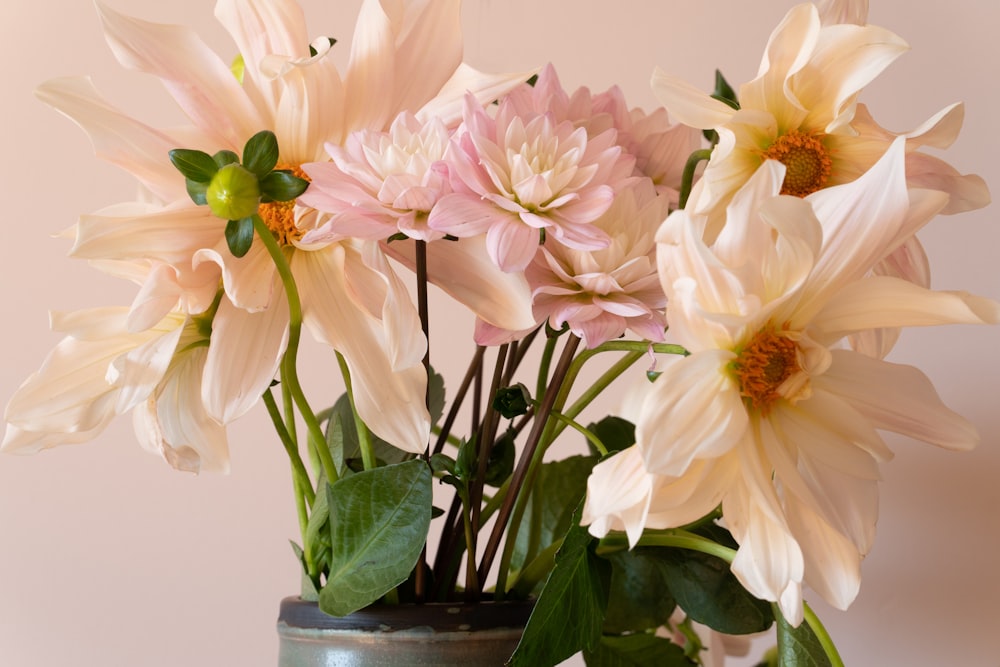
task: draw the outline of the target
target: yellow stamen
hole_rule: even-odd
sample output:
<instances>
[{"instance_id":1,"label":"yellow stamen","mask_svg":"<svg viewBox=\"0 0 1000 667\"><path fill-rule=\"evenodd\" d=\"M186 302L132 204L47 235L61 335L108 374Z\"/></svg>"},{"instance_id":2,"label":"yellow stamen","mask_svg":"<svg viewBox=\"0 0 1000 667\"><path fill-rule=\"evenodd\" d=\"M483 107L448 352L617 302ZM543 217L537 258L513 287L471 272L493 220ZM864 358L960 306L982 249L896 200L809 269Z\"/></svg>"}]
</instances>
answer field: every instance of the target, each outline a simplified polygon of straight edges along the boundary
<instances>
[{"instance_id":1,"label":"yellow stamen","mask_svg":"<svg viewBox=\"0 0 1000 667\"><path fill-rule=\"evenodd\" d=\"M830 175L832 162L828 151L816 136L793 130L777 139L763 154L764 159L776 159L786 165L786 173L780 194L804 197L824 187Z\"/></svg>"},{"instance_id":2,"label":"yellow stamen","mask_svg":"<svg viewBox=\"0 0 1000 667\"><path fill-rule=\"evenodd\" d=\"M770 408L780 396L779 389L786 380L800 370L797 358L797 345L793 340L781 335L771 327L759 330L738 355L731 367L739 383L741 395L747 400L752 409L766 415Z\"/></svg>"},{"instance_id":3,"label":"yellow stamen","mask_svg":"<svg viewBox=\"0 0 1000 667\"><path fill-rule=\"evenodd\" d=\"M276 238L281 245L287 245L301 238L304 233L295 225L294 212L295 200L282 202L271 202L259 204L258 214L270 230L275 234ZM290 170L295 176L309 181L308 175L297 165L280 164L275 167L279 170Z\"/></svg>"}]
</instances>

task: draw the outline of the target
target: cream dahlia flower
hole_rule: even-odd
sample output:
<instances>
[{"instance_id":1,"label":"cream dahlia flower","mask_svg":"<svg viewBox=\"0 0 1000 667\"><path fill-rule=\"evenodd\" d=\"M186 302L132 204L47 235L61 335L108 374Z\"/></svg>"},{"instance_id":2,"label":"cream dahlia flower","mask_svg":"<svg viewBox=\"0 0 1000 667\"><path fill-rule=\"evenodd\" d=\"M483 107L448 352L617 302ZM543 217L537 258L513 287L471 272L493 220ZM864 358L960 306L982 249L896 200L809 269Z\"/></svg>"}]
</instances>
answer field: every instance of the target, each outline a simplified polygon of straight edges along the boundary
<instances>
[{"instance_id":1,"label":"cream dahlia flower","mask_svg":"<svg viewBox=\"0 0 1000 667\"><path fill-rule=\"evenodd\" d=\"M643 403L637 421L637 445L594 468L585 516L596 536L619 528L635 543L643 528L673 528L696 520L721 503L725 522L739 544L732 570L751 594L776 602L793 625L801 622L803 581L837 608L846 608L858 593L861 560L871 547L877 515L878 463L892 456L877 431L891 431L955 450L972 448L978 439L972 425L943 405L927 378L915 368L890 363L844 348L843 339L856 332L888 326L999 322L1000 304L963 293L935 292L901 279L870 274L871 267L892 252L946 205L947 194L906 188L904 139L898 139L870 171L849 184L827 188L804 198L779 195L787 170L778 161L766 161L727 206L725 227L710 246L703 240L707 216L679 210L668 218L658 235L660 275L668 300L670 332L692 355L668 360Z\"/></svg>"},{"instance_id":2,"label":"cream dahlia flower","mask_svg":"<svg viewBox=\"0 0 1000 667\"><path fill-rule=\"evenodd\" d=\"M823 188L852 181L868 170L878 160L897 135L876 125L864 106L857 103L858 93L909 47L898 36L878 26L835 23L841 21L864 21L866 3L825 3L822 19L815 5L803 4L791 9L770 37L757 77L738 89L738 110L657 69L652 80L654 92L673 117L690 126L717 131L720 139L687 205L699 213L712 215L708 235L717 234L726 207L734 195L769 158L787 165L781 193L804 196ZM953 142L962 124L963 108L958 103L943 110L917 129L899 136L906 137L907 177L910 186L937 189L950 195L943 214L984 207L989 201L988 189L980 176L960 174L944 161L918 151L923 146L946 147Z\"/></svg>"},{"instance_id":3,"label":"cream dahlia flower","mask_svg":"<svg viewBox=\"0 0 1000 667\"><path fill-rule=\"evenodd\" d=\"M324 143L341 143L354 129L382 130L404 108L457 120L467 90L485 102L495 98L526 75L486 76L463 65L458 0L393 3L365 0L360 13L346 73L342 78L330 56L331 41L321 37L310 45L301 8L292 0L218 0L215 14L236 42L244 65L242 80L189 29L135 20L98 5L109 45L123 66L159 77L191 122L190 127L160 131L133 119L106 103L86 79L55 80L40 88L41 98L73 119L89 133L99 156L131 172L156 199L156 205L143 214L105 214L85 217L78 226L74 255L90 259L152 262L169 268L151 273L143 287L142 312L131 315L129 325L137 331L156 322L178 304L198 314L210 306L221 281L226 294L214 315L202 390L208 414L224 425L252 408L274 377L287 340L288 312L272 260L258 241L242 259L231 255L223 234L226 222L190 202L183 180L166 157L172 148L241 151L245 141L264 128L275 132L281 151L279 167L301 172L302 163L325 159ZM420 362L426 345L405 290L374 242L332 240L302 245L303 234L323 223L320 214L304 207L270 202L259 212L283 247L302 295L305 321L316 337L342 352L354 377L358 412L377 434L407 451L423 451L430 423L423 399L426 377Z\"/></svg>"}]
</instances>

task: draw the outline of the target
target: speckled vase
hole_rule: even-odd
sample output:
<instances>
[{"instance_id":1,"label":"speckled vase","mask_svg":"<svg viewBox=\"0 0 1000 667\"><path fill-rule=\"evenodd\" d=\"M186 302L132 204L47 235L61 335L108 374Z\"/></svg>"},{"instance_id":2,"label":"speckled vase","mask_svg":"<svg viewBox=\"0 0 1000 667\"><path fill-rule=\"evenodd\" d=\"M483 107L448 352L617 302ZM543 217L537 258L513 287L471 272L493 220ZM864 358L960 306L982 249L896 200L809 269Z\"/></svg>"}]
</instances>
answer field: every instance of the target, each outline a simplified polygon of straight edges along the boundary
<instances>
[{"instance_id":1,"label":"speckled vase","mask_svg":"<svg viewBox=\"0 0 1000 667\"><path fill-rule=\"evenodd\" d=\"M438 603L389 605L374 605L344 617L332 617L320 611L316 603L303 601L296 597L282 599L277 626L280 642L278 667L449 667L453 666L502 667L515 650L533 606L531 602Z\"/></svg>"}]
</instances>

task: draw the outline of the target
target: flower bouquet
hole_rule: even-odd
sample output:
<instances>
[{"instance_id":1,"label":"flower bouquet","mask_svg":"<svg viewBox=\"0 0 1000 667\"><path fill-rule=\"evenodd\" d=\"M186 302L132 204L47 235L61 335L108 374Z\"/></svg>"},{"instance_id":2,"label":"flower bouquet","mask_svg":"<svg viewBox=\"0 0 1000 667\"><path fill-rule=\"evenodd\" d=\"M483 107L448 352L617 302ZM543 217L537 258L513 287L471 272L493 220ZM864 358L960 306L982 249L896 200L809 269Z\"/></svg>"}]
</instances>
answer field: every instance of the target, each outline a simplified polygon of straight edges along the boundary
<instances>
[{"instance_id":1,"label":"flower bouquet","mask_svg":"<svg viewBox=\"0 0 1000 667\"><path fill-rule=\"evenodd\" d=\"M879 465L892 456L878 431L890 431L956 450L976 445L975 429L944 405L920 370L884 361L903 326L1000 322L1000 306L985 297L929 290L929 267L916 233L936 216L981 208L990 200L985 184L921 149L948 147L962 124L962 106L950 106L910 133L894 134L878 125L857 94L907 48L899 36L866 23L867 7L845 1L798 5L774 28L756 78L734 87L720 74L711 93L657 69L651 85L664 107L651 113L629 107L619 89L565 91L554 68L492 75L463 65L457 1L364 2L344 72L334 64L335 38L312 38L294 1L219 0L215 12L240 49L235 61L220 60L190 29L147 23L98 5L110 49L124 66L159 77L191 121L184 128L156 129L111 106L85 78L58 79L42 85L39 96L87 130L99 156L135 175L144 196L80 217L71 254L138 286L132 304L54 315L51 324L66 336L9 401L3 451L24 453L93 439L117 416L131 411L138 441L179 471L228 471L226 426L262 403L289 458L299 529L293 552L303 573L301 596L332 616L346 616L374 604L534 600L534 610L510 664L549 666L582 651L588 664L721 664L724 635L747 635L778 627L775 660L785 665L841 664L833 642L802 596L806 586L835 607L846 608L859 592L861 561L874 542ZM474 314L466 373L449 379L436 372L428 343L438 325L428 303L432 285ZM334 356L343 380L344 395L308 396L298 377L303 327ZM595 402L621 377L632 387L615 414L592 414Z\"/></svg>"}]
</instances>

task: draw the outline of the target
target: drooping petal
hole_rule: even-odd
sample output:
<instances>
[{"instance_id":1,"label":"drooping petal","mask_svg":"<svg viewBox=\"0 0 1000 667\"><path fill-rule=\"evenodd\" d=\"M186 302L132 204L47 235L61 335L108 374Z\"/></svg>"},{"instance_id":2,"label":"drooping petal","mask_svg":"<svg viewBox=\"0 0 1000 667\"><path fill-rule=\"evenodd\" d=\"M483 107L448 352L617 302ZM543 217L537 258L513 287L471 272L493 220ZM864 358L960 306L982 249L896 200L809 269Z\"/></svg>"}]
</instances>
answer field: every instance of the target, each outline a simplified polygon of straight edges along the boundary
<instances>
[{"instance_id":1,"label":"drooping petal","mask_svg":"<svg viewBox=\"0 0 1000 667\"><path fill-rule=\"evenodd\" d=\"M587 481L587 494L580 523L589 526L589 532L600 539L613 530L622 530L626 532L630 546L634 546L643 532L652 489L652 476L645 469L642 452L634 446L620 452L596 465Z\"/></svg>"},{"instance_id":2,"label":"drooping petal","mask_svg":"<svg viewBox=\"0 0 1000 667\"><path fill-rule=\"evenodd\" d=\"M209 417L225 426L244 414L254 406L275 377L288 340L288 308L284 291L278 290L269 308L258 312L250 312L233 305L228 299L223 299L213 320L211 341L205 364L204 378L201 388L202 399Z\"/></svg>"},{"instance_id":3,"label":"drooping petal","mask_svg":"<svg viewBox=\"0 0 1000 667\"><path fill-rule=\"evenodd\" d=\"M431 418L425 406L426 376L422 364L406 368L392 368L384 323L352 300L345 279L345 250L340 244L335 244L318 251L296 253L295 271L303 303L305 321L315 336L341 353L347 362L353 382L355 403L360 416L376 435L399 448L412 453L422 453L427 448Z\"/></svg>"},{"instance_id":4,"label":"drooping petal","mask_svg":"<svg viewBox=\"0 0 1000 667\"><path fill-rule=\"evenodd\" d=\"M736 112L724 103L709 96L701 90L681 79L671 76L657 66L654 70L651 83L655 95L671 116L681 123L699 129L713 128L725 124Z\"/></svg>"}]
</instances>

